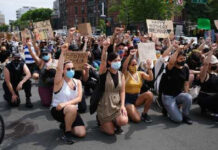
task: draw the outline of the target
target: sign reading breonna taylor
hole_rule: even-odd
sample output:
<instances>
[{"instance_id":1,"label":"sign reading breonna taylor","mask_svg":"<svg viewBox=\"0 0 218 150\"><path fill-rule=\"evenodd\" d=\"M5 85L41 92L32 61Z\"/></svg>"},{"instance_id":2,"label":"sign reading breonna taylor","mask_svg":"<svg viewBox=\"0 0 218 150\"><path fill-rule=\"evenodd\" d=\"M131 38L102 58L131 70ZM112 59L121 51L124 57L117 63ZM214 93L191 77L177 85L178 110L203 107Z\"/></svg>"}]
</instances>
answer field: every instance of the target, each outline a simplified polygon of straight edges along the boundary
<instances>
[{"instance_id":1,"label":"sign reading breonna taylor","mask_svg":"<svg viewBox=\"0 0 218 150\"><path fill-rule=\"evenodd\" d=\"M173 27L173 22L170 20L154 20L148 19L146 21L149 35L150 34L152 34L159 38L167 38L169 35L169 33L173 33L174 32Z\"/></svg>"}]
</instances>

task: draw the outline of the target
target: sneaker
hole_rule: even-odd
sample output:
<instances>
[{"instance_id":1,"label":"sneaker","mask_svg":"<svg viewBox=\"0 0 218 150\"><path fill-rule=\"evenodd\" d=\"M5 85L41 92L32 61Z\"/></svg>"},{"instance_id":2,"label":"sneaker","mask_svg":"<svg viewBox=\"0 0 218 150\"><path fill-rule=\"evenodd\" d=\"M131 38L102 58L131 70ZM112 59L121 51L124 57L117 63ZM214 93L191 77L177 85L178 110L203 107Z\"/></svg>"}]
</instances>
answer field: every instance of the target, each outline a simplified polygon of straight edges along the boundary
<instances>
[{"instance_id":1,"label":"sneaker","mask_svg":"<svg viewBox=\"0 0 218 150\"><path fill-rule=\"evenodd\" d=\"M116 127L115 134L119 135L122 134L123 134L124 131L123 131L121 127Z\"/></svg>"},{"instance_id":2,"label":"sneaker","mask_svg":"<svg viewBox=\"0 0 218 150\"><path fill-rule=\"evenodd\" d=\"M65 132L63 136L62 135L62 140L67 144L71 144L75 143L72 133L69 131L70 132Z\"/></svg>"},{"instance_id":3,"label":"sneaker","mask_svg":"<svg viewBox=\"0 0 218 150\"><path fill-rule=\"evenodd\" d=\"M187 116L183 116L183 122L189 125L192 125L193 123L193 121Z\"/></svg>"},{"instance_id":4,"label":"sneaker","mask_svg":"<svg viewBox=\"0 0 218 150\"><path fill-rule=\"evenodd\" d=\"M28 97L26 100L26 107L28 108L32 108L33 106L33 104L32 104L30 99Z\"/></svg>"},{"instance_id":5,"label":"sneaker","mask_svg":"<svg viewBox=\"0 0 218 150\"><path fill-rule=\"evenodd\" d=\"M147 113L143 114L142 112L141 119L141 120L145 122L150 123L152 122L151 118Z\"/></svg>"}]
</instances>

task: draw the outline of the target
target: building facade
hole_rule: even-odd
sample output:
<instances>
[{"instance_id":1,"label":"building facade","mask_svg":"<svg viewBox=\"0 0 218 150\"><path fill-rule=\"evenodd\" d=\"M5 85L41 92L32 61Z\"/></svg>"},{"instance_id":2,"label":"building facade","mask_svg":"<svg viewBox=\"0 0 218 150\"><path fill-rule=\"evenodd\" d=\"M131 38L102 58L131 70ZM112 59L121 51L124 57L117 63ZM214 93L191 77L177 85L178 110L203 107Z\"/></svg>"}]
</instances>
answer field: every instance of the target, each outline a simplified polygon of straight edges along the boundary
<instances>
[{"instance_id":1,"label":"building facade","mask_svg":"<svg viewBox=\"0 0 218 150\"><path fill-rule=\"evenodd\" d=\"M66 9L67 13L66 12L67 18L67 26L69 27L78 26L78 24L87 22L87 1L89 0L66 0L66 7L67 5Z\"/></svg>"},{"instance_id":2,"label":"building facade","mask_svg":"<svg viewBox=\"0 0 218 150\"><path fill-rule=\"evenodd\" d=\"M37 8L35 7L31 7L25 6L21 8L16 11L16 18L19 19L20 19L23 14L30 10L33 10Z\"/></svg>"},{"instance_id":3,"label":"building facade","mask_svg":"<svg viewBox=\"0 0 218 150\"><path fill-rule=\"evenodd\" d=\"M0 25L3 24L5 24L5 15L0 12Z\"/></svg>"}]
</instances>

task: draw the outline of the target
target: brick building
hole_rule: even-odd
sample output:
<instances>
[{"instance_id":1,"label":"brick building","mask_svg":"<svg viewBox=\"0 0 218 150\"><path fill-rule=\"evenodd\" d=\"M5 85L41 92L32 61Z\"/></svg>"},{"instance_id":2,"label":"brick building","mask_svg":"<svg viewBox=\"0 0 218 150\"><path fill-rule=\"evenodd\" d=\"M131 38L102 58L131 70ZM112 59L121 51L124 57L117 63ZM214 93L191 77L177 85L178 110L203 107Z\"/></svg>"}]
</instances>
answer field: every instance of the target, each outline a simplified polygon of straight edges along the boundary
<instances>
[{"instance_id":1,"label":"brick building","mask_svg":"<svg viewBox=\"0 0 218 150\"><path fill-rule=\"evenodd\" d=\"M77 26L78 24L87 22L87 1L89 0L66 0L66 9L67 25L68 27Z\"/></svg>"}]
</instances>

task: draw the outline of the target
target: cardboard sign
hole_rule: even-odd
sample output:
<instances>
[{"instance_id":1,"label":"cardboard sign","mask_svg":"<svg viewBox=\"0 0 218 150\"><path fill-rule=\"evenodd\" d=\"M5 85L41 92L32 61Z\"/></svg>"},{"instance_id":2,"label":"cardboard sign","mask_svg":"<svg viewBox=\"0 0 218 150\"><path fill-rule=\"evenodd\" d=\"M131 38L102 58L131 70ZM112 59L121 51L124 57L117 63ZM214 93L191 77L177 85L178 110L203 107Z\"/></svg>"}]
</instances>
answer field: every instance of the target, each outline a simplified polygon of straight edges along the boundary
<instances>
[{"instance_id":1,"label":"cardboard sign","mask_svg":"<svg viewBox=\"0 0 218 150\"><path fill-rule=\"evenodd\" d=\"M34 23L33 22L34 31L36 34L36 40L45 40L52 39L53 37L53 31L49 20L45 20L47 21L42 21Z\"/></svg>"},{"instance_id":2,"label":"cardboard sign","mask_svg":"<svg viewBox=\"0 0 218 150\"><path fill-rule=\"evenodd\" d=\"M86 52L67 52L65 57L65 61L72 61L72 62L74 66L75 70L83 70L84 66L88 61L88 53Z\"/></svg>"},{"instance_id":3,"label":"cardboard sign","mask_svg":"<svg viewBox=\"0 0 218 150\"><path fill-rule=\"evenodd\" d=\"M146 21L149 35L150 34L152 34L159 38L167 38L169 35L169 33L173 33L174 31L173 26L173 22L170 20L163 21L161 20L152 20L148 19Z\"/></svg>"},{"instance_id":4,"label":"cardboard sign","mask_svg":"<svg viewBox=\"0 0 218 150\"><path fill-rule=\"evenodd\" d=\"M5 38L5 33L4 32L0 32L0 39L3 38Z\"/></svg>"},{"instance_id":5,"label":"cardboard sign","mask_svg":"<svg viewBox=\"0 0 218 150\"><path fill-rule=\"evenodd\" d=\"M155 43L151 42L149 43L140 43L138 44L138 48L139 58L140 62L143 62L147 60L147 59L156 60L157 58L156 56Z\"/></svg>"},{"instance_id":6,"label":"cardboard sign","mask_svg":"<svg viewBox=\"0 0 218 150\"><path fill-rule=\"evenodd\" d=\"M215 25L218 31L218 20L214 20Z\"/></svg>"},{"instance_id":7,"label":"cardboard sign","mask_svg":"<svg viewBox=\"0 0 218 150\"><path fill-rule=\"evenodd\" d=\"M92 29L90 23L82 23L84 24L79 24L78 27L78 29L81 34L81 35L85 36L89 35L90 37L92 34Z\"/></svg>"},{"instance_id":8,"label":"cardboard sign","mask_svg":"<svg viewBox=\"0 0 218 150\"><path fill-rule=\"evenodd\" d=\"M29 29L23 29L25 30L21 31L22 42L26 43L24 42L26 42L26 38L32 38L31 34Z\"/></svg>"}]
</instances>

